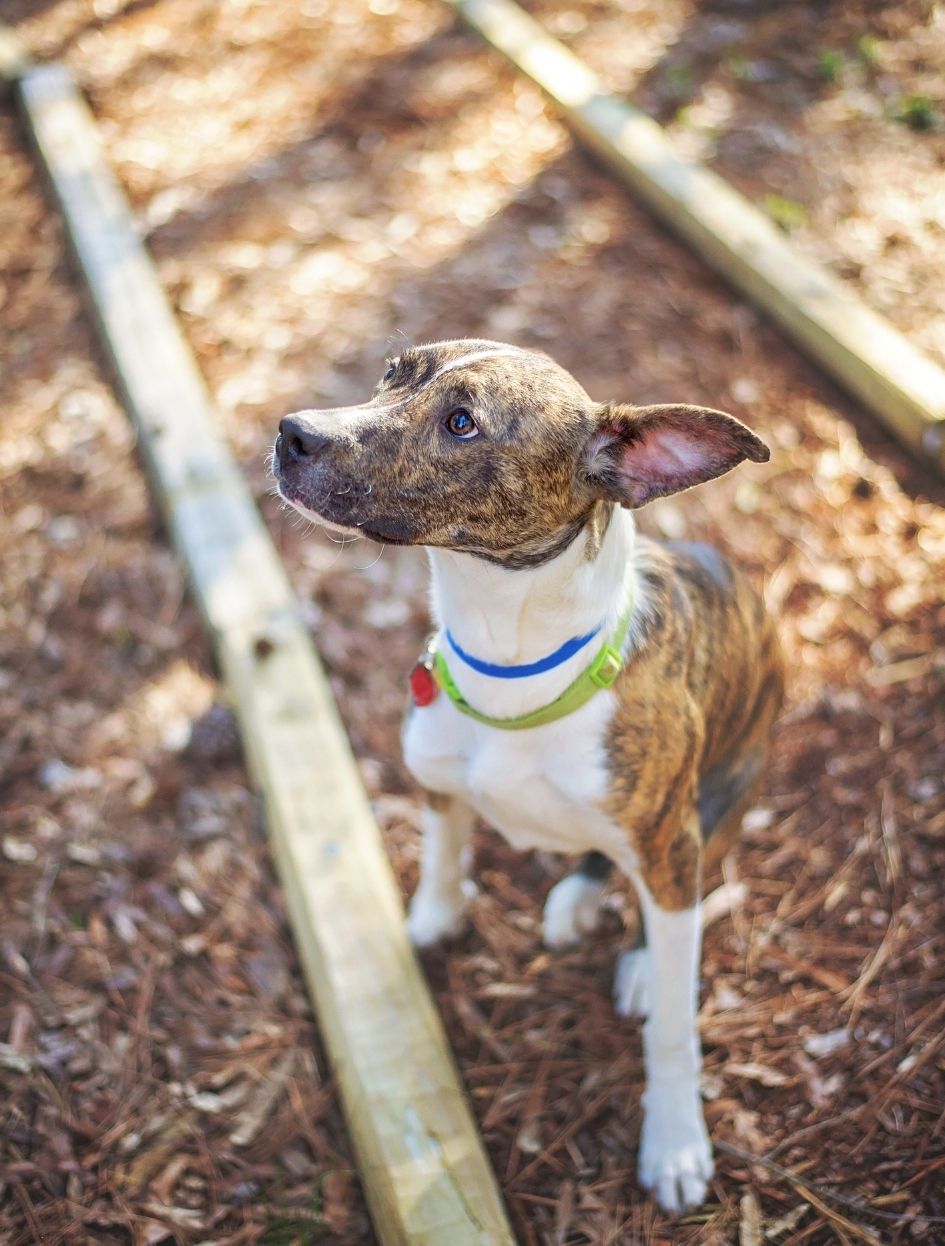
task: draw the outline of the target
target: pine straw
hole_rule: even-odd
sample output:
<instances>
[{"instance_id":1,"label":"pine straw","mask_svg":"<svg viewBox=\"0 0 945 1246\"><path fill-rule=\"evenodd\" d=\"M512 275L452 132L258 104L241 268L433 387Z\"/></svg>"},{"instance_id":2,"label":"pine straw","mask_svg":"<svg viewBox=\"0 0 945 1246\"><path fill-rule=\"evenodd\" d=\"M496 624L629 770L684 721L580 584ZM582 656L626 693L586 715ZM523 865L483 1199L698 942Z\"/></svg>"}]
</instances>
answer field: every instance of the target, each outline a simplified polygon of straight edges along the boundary
<instances>
[{"instance_id":1,"label":"pine straw","mask_svg":"<svg viewBox=\"0 0 945 1246\"><path fill-rule=\"evenodd\" d=\"M37 52L66 55L89 84L115 160L246 467L264 496L262 461L277 416L296 404L358 401L375 380L388 335L486 334L547 347L600 397L701 401L743 414L774 447L773 461L646 512L651 531L709 537L762 577L791 662L792 687L765 793L728 872L745 899L706 932L701 1011L707 1109L719 1166L707 1206L674 1226L640 1193L633 1177L643 1076L638 1025L614 1019L609 998L616 948L637 923L632 897L616 886L597 936L562 956L540 948L541 902L566 864L517 854L483 830L476 845L480 892L467 936L424 962L522 1243L936 1242L945 1239L942 869L945 865L945 638L943 489L912 468L895 447L569 146L535 95L450 24L442 7L401 0L391 17L354 6L133 4L123 14L65 0L31 10L23 31ZM122 419L88 357L93 349L57 235L10 121L4 122L6 333L11 359L3 452L1 761L5 778L0 1075L6 1152L0 1234L15 1243L371 1241L338 1113L316 1041L245 777L219 697L181 578L152 519ZM700 83L717 61L732 103L722 163L766 143L763 166L745 158L739 183L759 199L798 180L813 216L798 241L842 268L930 349L939 349L933 191L943 135L914 136L882 114L889 93L930 90L922 65L935 33L912 3L873 19L863 10L698 15L679 5L570 6L566 34L595 56L595 28L649 62L639 91L659 112L677 57L691 57ZM299 530L265 502L328 666L405 894L416 884L418 798L400 764L397 739L405 675L425 634L425 568L415 553L340 548ZM886 78L825 84L816 71L819 49L863 30L885 38ZM776 91L728 66L735 53L776 67ZM798 48L803 20L819 42ZM838 193L844 212L820 211Z\"/></svg>"}]
</instances>

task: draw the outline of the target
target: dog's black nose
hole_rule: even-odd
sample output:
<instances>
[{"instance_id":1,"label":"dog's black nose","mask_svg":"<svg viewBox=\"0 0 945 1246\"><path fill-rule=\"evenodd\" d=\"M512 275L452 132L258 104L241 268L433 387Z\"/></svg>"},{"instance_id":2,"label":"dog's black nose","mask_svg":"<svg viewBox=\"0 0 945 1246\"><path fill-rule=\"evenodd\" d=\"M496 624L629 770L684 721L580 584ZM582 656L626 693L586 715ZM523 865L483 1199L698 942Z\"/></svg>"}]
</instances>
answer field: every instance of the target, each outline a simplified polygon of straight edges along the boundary
<instances>
[{"instance_id":1,"label":"dog's black nose","mask_svg":"<svg viewBox=\"0 0 945 1246\"><path fill-rule=\"evenodd\" d=\"M329 442L329 438L306 424L297 416L286 416L279 423L279 455L280 463L285 464L299 461L317 456Z\"/></svg>"}]
</instances>

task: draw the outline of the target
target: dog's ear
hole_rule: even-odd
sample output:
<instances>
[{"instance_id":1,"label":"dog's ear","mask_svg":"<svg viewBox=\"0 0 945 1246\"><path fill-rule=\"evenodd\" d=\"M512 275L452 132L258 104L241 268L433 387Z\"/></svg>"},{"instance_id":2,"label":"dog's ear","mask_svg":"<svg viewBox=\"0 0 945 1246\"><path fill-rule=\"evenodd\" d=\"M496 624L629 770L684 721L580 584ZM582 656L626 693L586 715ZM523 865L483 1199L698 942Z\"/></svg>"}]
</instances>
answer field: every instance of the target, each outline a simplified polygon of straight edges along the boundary
<instances>
[{"instance_id":1,"label":"dog's ear","mask_svg":"<svg viewBox=\"0 0 945 1246\"><path fill-rule=\"evenodd\" d=\"M753 432L732 416L716 410L686 405L659 405L643 407L608 403L599 410L597 426L585 448L584 471L586 480L599 495L626 507L637 508L658 497L674 493L720 476L745 459L761 462L769 460L770 450Z\"/></svg>"}]
</instances>

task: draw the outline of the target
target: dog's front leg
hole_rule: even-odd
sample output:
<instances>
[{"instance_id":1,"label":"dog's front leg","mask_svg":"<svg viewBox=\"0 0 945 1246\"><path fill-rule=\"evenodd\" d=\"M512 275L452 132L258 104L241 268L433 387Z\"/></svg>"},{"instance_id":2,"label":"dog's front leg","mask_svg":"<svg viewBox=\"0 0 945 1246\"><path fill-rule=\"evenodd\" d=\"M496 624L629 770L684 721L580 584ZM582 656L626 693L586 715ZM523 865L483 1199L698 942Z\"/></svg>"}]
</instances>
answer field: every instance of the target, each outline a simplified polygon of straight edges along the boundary
<instances>
[{"instance_id":1,"label":"dog's front leg","mask_svg":"<svg viewBox=\"0 0 945 1246\"><path fill-rule=\"evenodd\" d=\"M696 1023L701 935L699 905L699 839L694 812L683 828L667 839L666 846L634 879L640 895L646 935L650 992L649 1011L644 1027L644 1050L647 1080L639 1164L640 1183L654 1193L661 1206L674 1213L702 1202L714 1167L702 1109L699 1084L701 1055Z\"/></svg>"},{"instance_id":2,"label":"dog's front leg","mask_svg":"<svg viewBox=\"0 0 945 1246\"><path fill-rule=\"evenodd\" d=\"M408 933L415 947L426 947L459 933L465 924L465 915L471 885L468 881L468 856L474 818L473 811L462 801L454 797L428 792L422 822L421 876L409 908Z\"/></svg>"}]
</instances>

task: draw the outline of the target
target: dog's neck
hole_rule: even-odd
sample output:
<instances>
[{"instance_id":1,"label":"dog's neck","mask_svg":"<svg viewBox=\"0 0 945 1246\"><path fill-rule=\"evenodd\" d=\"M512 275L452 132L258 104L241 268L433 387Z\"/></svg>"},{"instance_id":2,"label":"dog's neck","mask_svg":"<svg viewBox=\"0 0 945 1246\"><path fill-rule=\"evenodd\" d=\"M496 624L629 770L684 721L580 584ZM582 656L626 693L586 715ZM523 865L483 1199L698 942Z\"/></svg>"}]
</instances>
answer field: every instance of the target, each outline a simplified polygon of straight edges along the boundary
<instances>
[{"instance_id":1,"label":"dog's neck","mask_svg":"<svg viewBox=\"0 0 945 1246\"><path fill-rule=\"evenodd\" d=\"M506 665L537 662L572 638L601 628L600 636L556 670L520 680L505 681L479 675L447 653L454 678L471 703L507 713L509 704L531 706L554 697L591 661L602 643L613 633L634 590L632 558L636 533L631 513L617 507L611 516L597 516L561 554L534 569L509 570L470 554L440 549L428 549L432 573L432 609L437 626L448 630L464 650L488 662Z\"/></svg>"}]
</instances>

